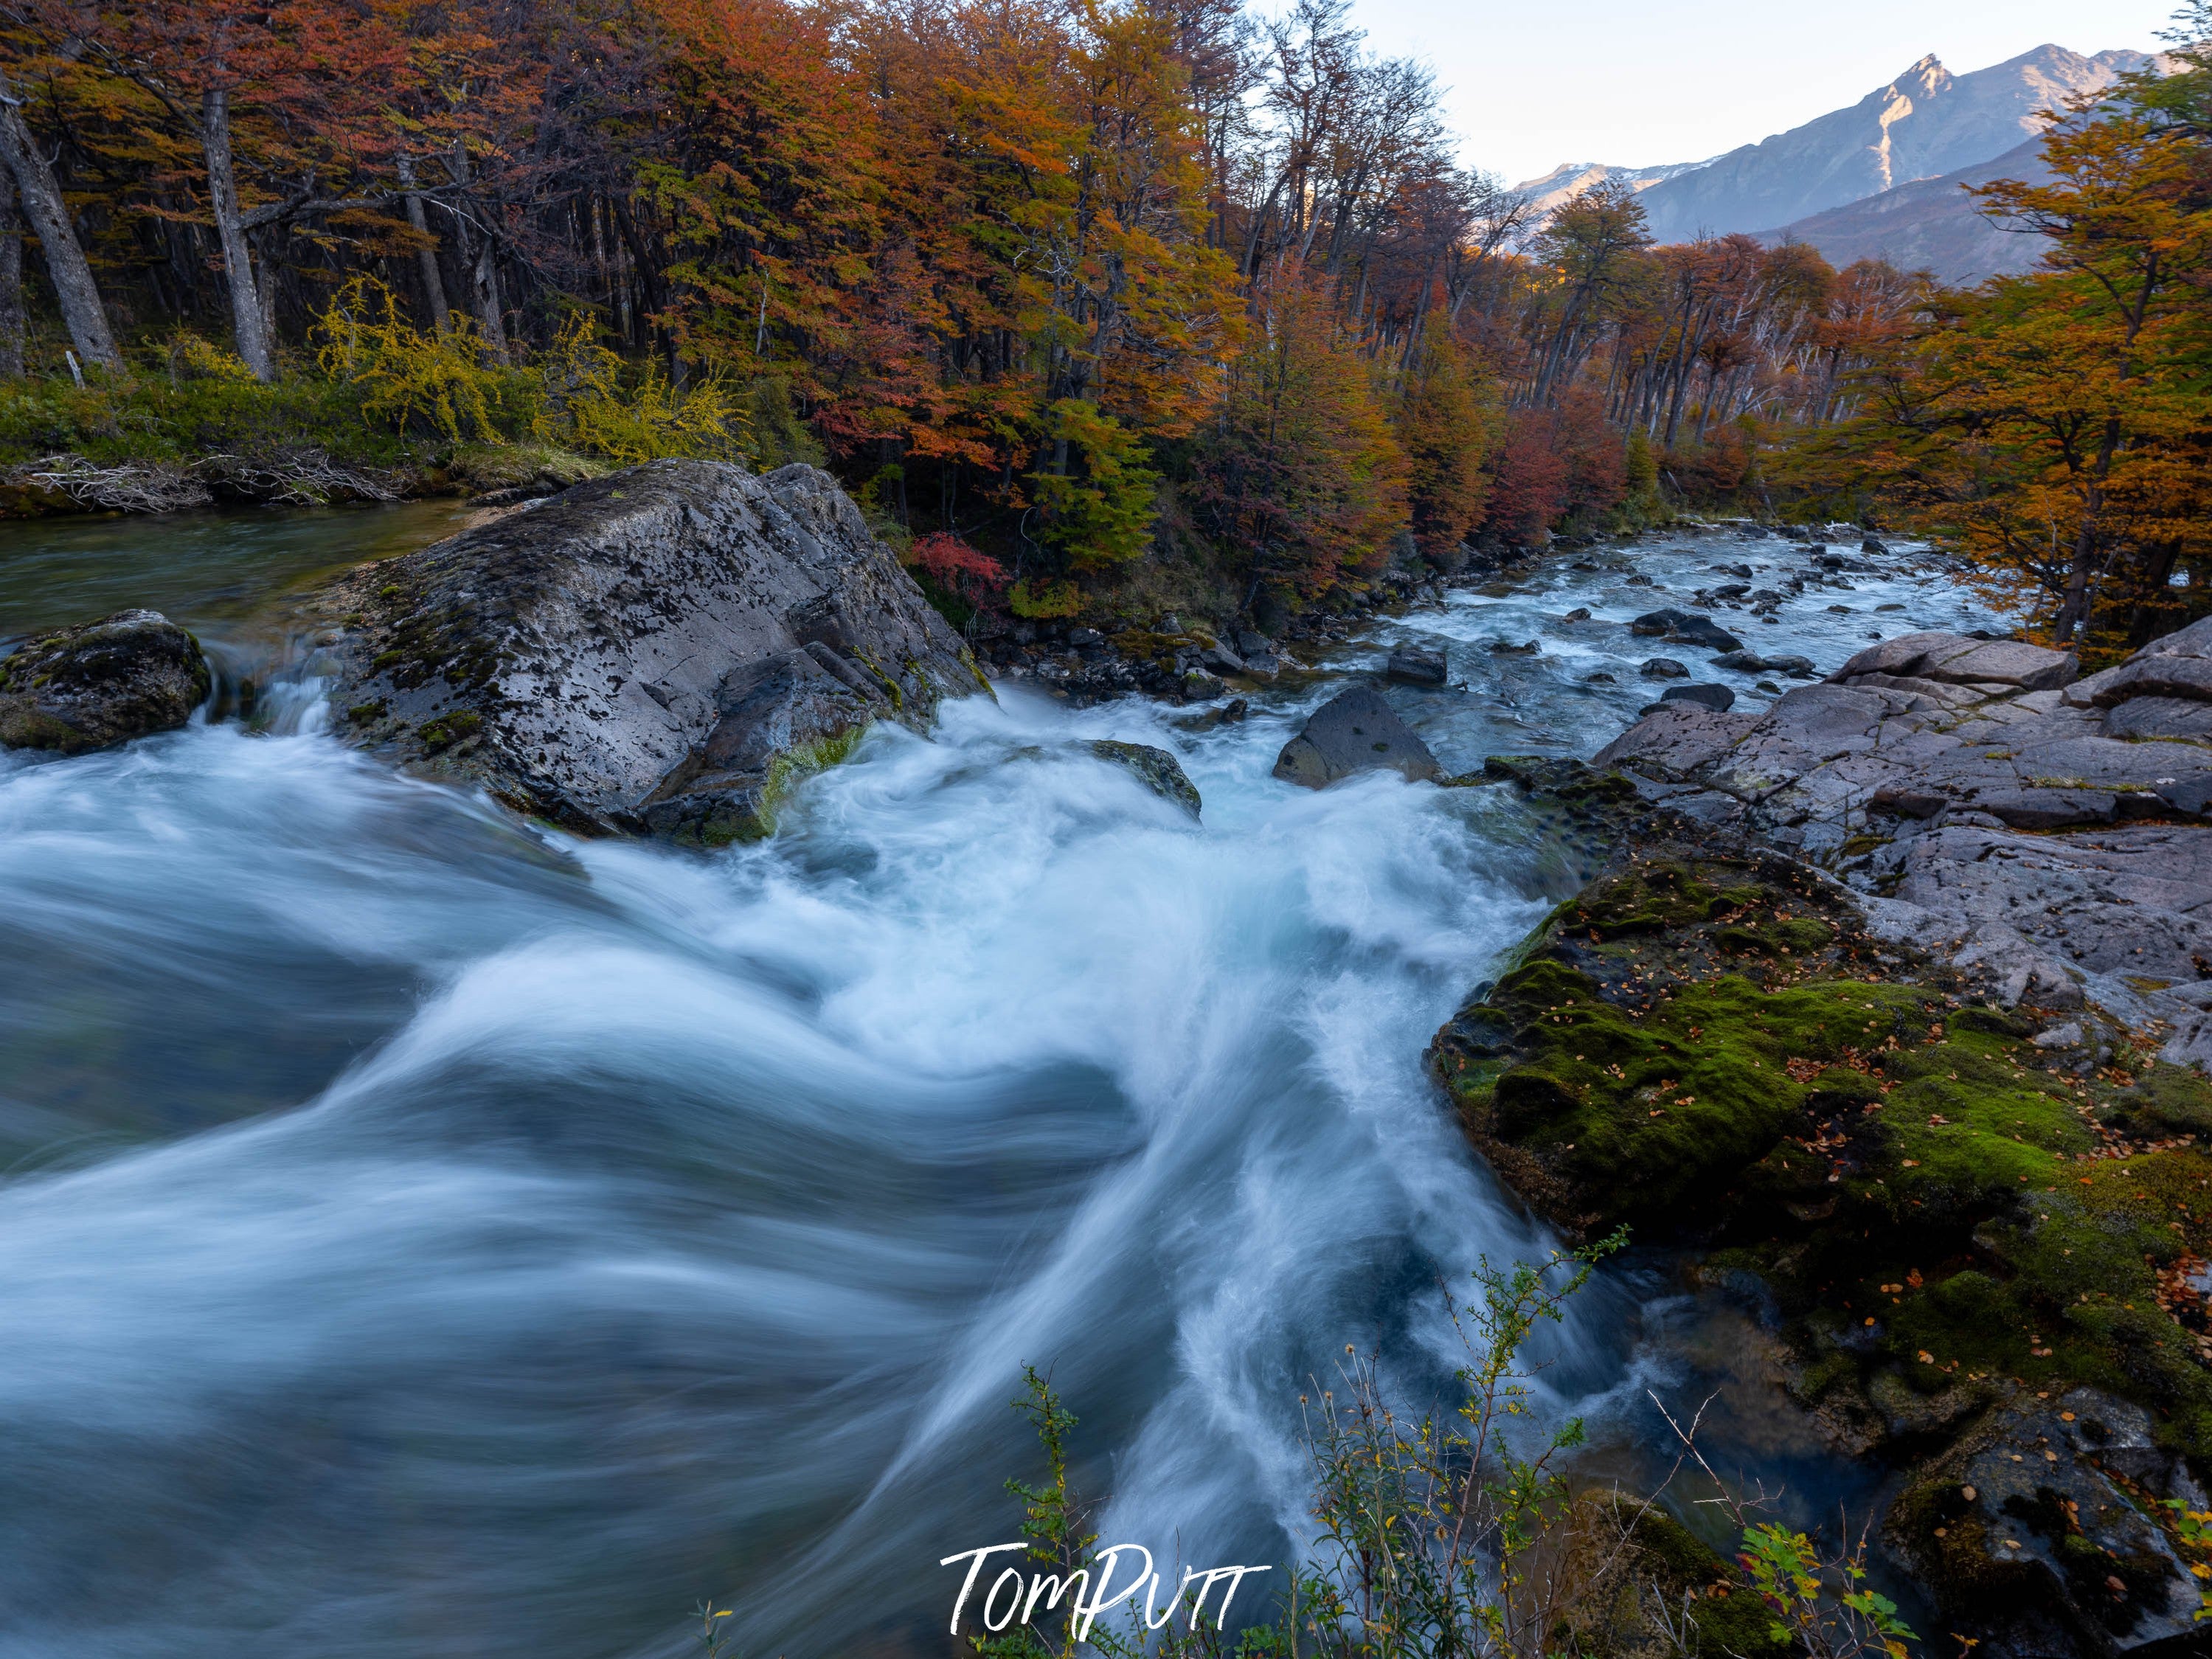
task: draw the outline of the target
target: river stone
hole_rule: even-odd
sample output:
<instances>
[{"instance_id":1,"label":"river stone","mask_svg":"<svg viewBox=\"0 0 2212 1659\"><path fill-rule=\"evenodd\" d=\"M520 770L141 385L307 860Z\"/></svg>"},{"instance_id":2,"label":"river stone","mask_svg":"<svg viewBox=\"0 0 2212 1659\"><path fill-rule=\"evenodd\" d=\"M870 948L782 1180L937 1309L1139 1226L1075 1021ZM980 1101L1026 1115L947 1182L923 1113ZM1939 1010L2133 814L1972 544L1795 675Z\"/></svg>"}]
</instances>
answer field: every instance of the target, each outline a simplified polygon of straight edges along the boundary
<instances>
[{"instance_id":1,"label":"river stone","mask_svg":"<svg viewBox=\"0 0 2212 1659\"><path fill-rule=\"evenodd\" d=\"M1448 677L1448 659L1444 651L1407 646L1395 648L1389 656L1385 671L1387 678L1394 681L1435 688L1444 686Z\"/></svg>"},{"instance_id":2,"label":"river stone","mask_svg":"<svg viewBox=\"0 0 2212 1659\"><path fill-rule=\"evenodd\" d=\"M777 795L794 775L837 758L878 718L923 727L944 697L988 690L964 647L827 473L795 465L760 478L730 463L665 459L578 485L533 509L343 576L319 597L326 614L343 618L335 693L344 731L420 773L480 785L510 806L583 834L651 832L711 844L766 832Z\"/></svg>"},{"instance_id":3,"label":"river stone","mask_svg":"<svg viewBox=\"0 0 2212 1659\"><path fill-rule=\"evenodd\" d=\"M1158 747L1120 740L1101 738L1088 744L1091 754L1129 771L1155 794L1182 806L1195 818L1201 813L1201 796L1173 754Z\"/></svg>"},{"instance_id":4,"label":"river stone","mask_svg":"<svg viewBox=\"0 0 2212 1659\"><path fill-rule=\"evenodd\" d=\"M1936 630L1900 635L1857 653L1829 678L1836 683L1850 684L1862 675L1880 674L1962 685L1980 683L2035 690L2059 689L2078 675L2078 665L2070 654L2009 640L1981 641Z\"/></svg>"},{"instance_id":5,"label":"river stone","mask_svg":"<svg viewBox=\"0 0 2212 1659\"><path fill-rule=\"evenodd\" d=\"M1432 779L1440 772L1437 761L1422 740L1406 726L1379 693L1369 687L1357 687L1337 695L1316 711L1298 734L1285 745L1273 770L1276 777L1316 789L1363 770L1393 769L1412 781Z\"/></svg>"},{"instance_id":6,"label":"river stone","mask_svg":"<svg viewBox=\"0 0 2212 1659\"><path fill-rule=\"evenodd\" d=\"M1662 702L1694 702L1718 712L1725 712L1732 707L1736 695L1730 687L1716 684L1701 684L1670 688L1662 694Z\"/></svg>"},{"instance_id":7,"label":"river stone","mask_svg":"<svg viewBox=\"0 0 2212 1659\"><path fill-rule=\"evenodd\" d=\"M0 662L0 744L78 754L183 726L210 692L212 677L202 650L192 635L155 611L123 611L92 623L50 632L28 640Z\"/></svg>"},{"instance_id":8,"label":"river stone","mask_svg":"<svg viewBox=\"0 0 2212 1659\"><path fill-rule=\"evenodd\" d=\"M1656 635L1680 640L1717 652L1734 652L1744 649L1744 642L1709 618L1687 611L1670 607L1638 616L1631 624L1632 632L1640 635Z\"/></svg>"},{"instance_id":9,"label":"river stone","mask_svg":"<svg viewBox=\"0 0 2212 1659\"><path fill-rule=\"evenodd\" d=\"M1663 657L1656 657L1645 660L1639 667L1638 673L1643 678L1656 679L1687 678L1692 672L1687 665L1677 659Z\"/></svg>"},{"instance_id":10,"label":"river stone","mask_svg":"<svg viewBox=\"0 0 2212 1659\"><path fill-rule=\"evenodd\" d=\"M1940 1597L1958 1597L1960 1609L1988 1632L1989 1651L2011 1654L2190 1652L2202 1599L2197 1583L2162 1531L2144 1512L2148 1503L2174 1496L2199 1509L2204 1497L2179 1455L2159 1444L2151 1419L2141 1408L2095 1389L2077 1386L2048 1397L2021 1389L1923 1472L1893 1513L1900 1540Z\"/></svg>"}]
</instances>

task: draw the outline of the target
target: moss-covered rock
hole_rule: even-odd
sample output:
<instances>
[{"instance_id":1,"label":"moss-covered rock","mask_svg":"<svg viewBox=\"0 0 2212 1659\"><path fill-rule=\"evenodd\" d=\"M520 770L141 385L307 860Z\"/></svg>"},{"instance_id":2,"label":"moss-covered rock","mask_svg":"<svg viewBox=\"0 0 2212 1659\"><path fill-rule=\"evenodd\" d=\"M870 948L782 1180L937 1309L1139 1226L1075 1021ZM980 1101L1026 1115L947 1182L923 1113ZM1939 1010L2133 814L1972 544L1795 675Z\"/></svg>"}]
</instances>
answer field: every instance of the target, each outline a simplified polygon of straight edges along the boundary
<instances>
[{"instance_id":1,"label":"moss-covered rock","mask_svg":"<svg viewBox=\"0 0 2212 1659\"><path fill-rule=\"evenodd\" d=\"M1183 808L1195 818L1202 811L1201 795L1172 754L1158 747L1115 739L1098 739L1088 744L1089 750L1096 757L1128 770L1156 794Z\"/></svg>"},{"instance_id":2,"label":"moss-covered rock","mask_svg":"<svg viewBox=\"0 0 2212 1659\"><path fill-rule=\"evenodd\" d=\"M1553 1650L1599 1659L1783 1659L1791 1646L1772 1638L1773 1618L1739 1574L1693 1533L1655 1504L1631 1501L1614 1492L1594 1490L1580 1495L1568 1520L1560 1582L1569 1604L1552 1632Z\"/></svg>"},{"instance_id":3,"label":"moss-covered rock","mask_svg":"<svg viewBox=\"0 0 2212 1659\"><path fill-rule=\"evenodd\" d=\"M78 754L183 726L211 690L211 672L200 647L190 634L154 611L132 610L31 639L0 659L0 744Z\"/></svg>"},{"instance_id":4,"label":"moss-covered rock","mask_svg":"<svg viewBox=\"0 0 2212 1659\"><path fill-rule=\"evenodd\" d=\"M2118 1051L2113 1066L2084 1074L2074 1048L2036 1044L2046 1016L1976 1005L1946 966L1870 937L1850 893L1806 867L1619 800L1601 780L1579 777L1566 811L1636 815L1623 855L1524 940L1502 974L1439 1033L1430 1058L1474 1142L1528 1201L1568 1231L1589 1236L1626 1222L1639 1239L1700 1246L1706 1283L1758 1286L1800 1363L1792 1389L1848 1449L1940 1463L2019 1401L2084 1388L2136 1411L2161 1455L2211 1463L2212 1155L2197 1143L2212 1127L2212 1085L2106 1030ZM1946 1584L1943 1550L1923 1550L1947 1605L1982 1583Z\"/></svg>"}]
</instances>

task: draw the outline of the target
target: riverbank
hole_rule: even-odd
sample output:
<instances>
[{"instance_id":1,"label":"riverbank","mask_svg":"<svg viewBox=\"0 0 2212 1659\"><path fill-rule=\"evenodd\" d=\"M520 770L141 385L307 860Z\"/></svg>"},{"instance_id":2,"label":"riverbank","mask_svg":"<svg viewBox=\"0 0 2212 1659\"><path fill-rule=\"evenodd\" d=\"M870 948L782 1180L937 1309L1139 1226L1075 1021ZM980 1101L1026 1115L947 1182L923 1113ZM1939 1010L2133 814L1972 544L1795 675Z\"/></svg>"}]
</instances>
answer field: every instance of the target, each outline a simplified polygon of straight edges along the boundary
<instances>
[{"instance_id":1,"label":"riverbank","mask_svg":"<svg viewBox=\"0 0 2212 1659\"><path fill-rule=\"evenodd\" d=\"M2197 826L2212 757L2190 724L2205 711L2197 625L2076 686L2070 660L2031 647L1920 633L1874 647L1759 714L1730 716L1691 702L1655 709L1600 753L1598 765L1492 758L1481 776L1510 782L1611 854L1607 869L1543 922L1438 1034L1431 1060L1474 1143L1522 1199L1573 1237L1627 1224L1645 1242L1687 1248L1700 1283L1744 1303L1788 1357L1788 1389L1838 1453L1899 1471L1883 1532L1954 1628L1997 1654L2113 1653L2185 1642L2197 1627L2201 1538L2177 1510L2202 1511L2212 1449L2211 1087L2202 1072L2206 953L2201 933L2212 830ZM1948 830L1999 844L1994 871L1975 884L1907 874ZM2051 871L2168 851L2166 876L2055 885ZM2065 963L2021 933L2030 912L2078 941ZM2106 762L2102 797L2079 777L2047 777L2057 743L2075 770ZM2147 847L2112 828L2116 793ZM2146 951L2170 939L2185 984ZM2148 767L2134 795L2120 769Z\"/></svg>"}]
</instances>

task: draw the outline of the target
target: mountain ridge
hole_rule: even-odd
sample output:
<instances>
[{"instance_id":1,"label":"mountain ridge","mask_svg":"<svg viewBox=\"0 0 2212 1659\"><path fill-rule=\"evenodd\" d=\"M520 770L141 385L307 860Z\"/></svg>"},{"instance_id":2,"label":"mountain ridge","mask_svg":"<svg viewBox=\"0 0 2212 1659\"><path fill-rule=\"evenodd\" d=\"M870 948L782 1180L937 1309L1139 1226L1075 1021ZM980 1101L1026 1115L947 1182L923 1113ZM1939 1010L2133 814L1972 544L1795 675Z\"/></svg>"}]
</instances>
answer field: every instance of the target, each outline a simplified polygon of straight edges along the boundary
<instances>
[{"instance_id":1,"label":"mountain ridge","mask_svg":"<svg viewBox=\"0 0 2212 1659\"><path fill-rule=\"evenodd\" d=\"M2041 155L2039 138L2029 138L2001 156L1934 178L1916 180L1759 234L1770 246L1786 240L1808 243L1838 269L1863 258L1881 258L1904 270L1929 270L1946 283L1966 287L1995 276L2021 274L2036 267L2048 239L2022 229L2012 229L1982 215L1967 190L2002 178L2044 184L2052 176Z\"/></svg>"},{"instance_id":2,"label":"mountain ridge","mask_svg":"<svg viewBox=\"0 0 2212 1659\"><path fill-rule=\"evenodd\" d=\"M1601 181L1625 182L1637 191L1654 238L1662 243L1736 232L1776 237L1781 226L1809 241L1808 222L1916 184L1980 167L2020 149L2041 133L2045 114L2078 94L2098 92L2156 61L2150 54L2118 48L2087 56L2049 42L1985 69L1955 75L1930 52L1853 104L1703 161L1634 168L1570 162L1522 185L1544 216ZM1993 254L1985 245L1968 258L1966 233L1936 234L1928 204L1945 199L1941 193L1915 196L1913 214L1867 212L1848 223L1826 225L1825 234L1863 239L1877 220L1895 232L1909 220L1969 264ZM1959 215L1972 216L1971 204L1957 191Z\"/></svg>"}]
</instances>

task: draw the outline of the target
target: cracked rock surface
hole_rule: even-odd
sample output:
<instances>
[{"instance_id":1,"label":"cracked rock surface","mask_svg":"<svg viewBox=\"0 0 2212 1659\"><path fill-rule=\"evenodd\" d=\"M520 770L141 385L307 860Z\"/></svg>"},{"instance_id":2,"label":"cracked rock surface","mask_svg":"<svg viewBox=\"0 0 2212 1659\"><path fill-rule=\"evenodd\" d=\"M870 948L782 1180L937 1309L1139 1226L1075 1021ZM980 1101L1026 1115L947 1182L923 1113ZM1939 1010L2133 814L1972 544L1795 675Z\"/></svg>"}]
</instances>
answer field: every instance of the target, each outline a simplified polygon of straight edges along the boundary
<instances>
[{"instance_id":1,"label":"cracked rock surface","mask_svg":"<svg viewBox=\"0 0 2212 1659\"><path fill-rule=\"evenodd\" d=\"M987 690L962 643L827 473L795 465L761 477L726 462L657 461L586 483L423 550L356 569L324 591L318 605L339 623L335 699L341 731L422 774L480 784L509 805L584 834L649 832L708 844L764 833L778 789L793 772L836 759L874 719L926 724L941 698Z\"/></svg>"},{"instance_id":2,"label":"cracked rock surface","mask_svg":"<svg viewBox=\"0 0 2212 1659\"><path fill-rule=\"evenodd\" d=\"M2165 1022L2168 1060L2212 1063L2212 617L2151 643L2123 663L2082 679L2070 655L2021 642L1933 633L1905 635L1863 650L1825 681L1791 690L1762 713L1732 714L1678 702L1648 714L1595 757L1638 777L1648 794L1707 823L1731 824L1832 870L1866 895L1876 927L1981 972L2003 1001L2065 1008L2091 1000L2126 1020Z\"/></svg>"}]
</instances>

